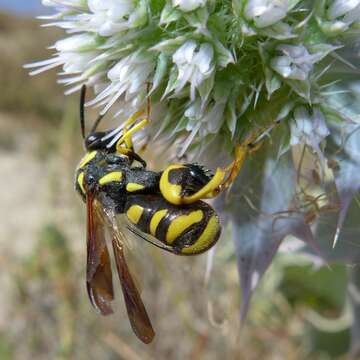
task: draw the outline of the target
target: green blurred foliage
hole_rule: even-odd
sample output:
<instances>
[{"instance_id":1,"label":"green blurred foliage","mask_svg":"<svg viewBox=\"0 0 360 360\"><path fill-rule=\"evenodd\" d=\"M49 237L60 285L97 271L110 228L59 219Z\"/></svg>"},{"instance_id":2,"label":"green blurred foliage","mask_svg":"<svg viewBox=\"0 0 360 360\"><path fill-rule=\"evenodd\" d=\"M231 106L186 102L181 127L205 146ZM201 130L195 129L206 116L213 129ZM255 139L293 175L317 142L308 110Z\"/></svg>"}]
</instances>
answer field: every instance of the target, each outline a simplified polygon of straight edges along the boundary
<instances>
[{"instance_id":1,"label":"green blurred foliage","mask_svg":"<svg viewBox=\"0 0 360 360\"><path fill-rule=\"evenodd\" d=\"M286 268L280 288L282 292L293 306L301 304L312 307L314 310L325 313L330 316L334 311L336 316L341 311L345 303L346 283L347 277L345 264L332 264L331 267L323 267L315 271L311 265L305 266L290 266Z\"/></svg>"},{"instance_id":2,"label":"green blurred foliage","mask_svg":"<svg viewBox=\"0 0 360 360\"><path fill-rule=\"evenodd\" d=\"M308 344L309 350L309 357L316 356L316 354L321 354L324 358L331 359L346 355L349 351L350 343L350 334L349 329L344 330L333 333L334 332L327 332L321 331L315 327L310 325L311 324L306 324L305 327L306 340Z\"/></svg>"},{"instance_id":3,"label":"green blurred foliage","mask_svg":"<svg viewBox=\"0 0 360 360\"><path fill-rule=\"evenodd\" d=\"M13 359L14 349L5 335L1 334L0 337L0 358L4 360L9 360Z\"/></svg>"},{"instance_id":4,"label":"green blurred foliage","mask_svg":"<svg viewBox=\"0 0 360 360\"><path fill-rule=\"evenodd\" d=\"M334 264L316 269L310 265L293 265L285 267L279 289L292 307L294 311L304 311L313 310L316 319L324 319L324 324L328 319L330 324L332 318L335 322L342 316L346 303L347 270L345 264ZM349 327L343 329L342 325L337 329L330 326L326 330L326 324L320 328L316 325L318 321L304 321L303 339L309 355L309 357L321 354L327 358L332 358L347 354L350 346L350 334ZM307 316L309 320L313 317Z\"/></svg>"}]
</instances>

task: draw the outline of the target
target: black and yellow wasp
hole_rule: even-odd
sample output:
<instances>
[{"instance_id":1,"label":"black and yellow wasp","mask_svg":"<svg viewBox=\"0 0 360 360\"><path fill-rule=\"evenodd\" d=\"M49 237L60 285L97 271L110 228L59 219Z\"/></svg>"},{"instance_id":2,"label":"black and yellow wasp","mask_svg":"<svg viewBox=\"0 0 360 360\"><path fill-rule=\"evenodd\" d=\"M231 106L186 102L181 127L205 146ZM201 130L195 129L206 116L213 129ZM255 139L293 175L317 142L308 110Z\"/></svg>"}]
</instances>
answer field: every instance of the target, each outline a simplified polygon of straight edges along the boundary
<instances>
[{"instance_id":1,"label":"black and yellow wasp","mask_svg":"<svg viewBox=\"0 0 360 360\"><path fill-rule=\"evenodd\" d=\"M100 118L95 123L88 136L85 137L84 103L85 99L85 86L81 91L80 112L81 127L85 146L87 152L77 167L75 177L75 187L86 204L87 212L87 290L91 303L103 316L112 313L111 302L114 298L110 259L105 240L105 230L110 232L116 265L131 326L139 339L146 343L151 342L155 334L141 298L130 273L124 254L125 239L123 229L119 228L116 217L119 213L126 216L128 229L139 237L162 249L178 255L194 255L202 253L214 245L220 236L221 228L218 216L212 207L200 199L216 196L224 182L226 170L218 169L212 177L202 166L195 164L172 164L161 172L147 170L145 161L133 150L132 135L147 124L147 118L141 120L142 114L137 112L125 122L122 128L104 132L96 131Z\"/></svg>"},{"instance_id":2,"label":"black and yellow wasp","mask_svg":"<svg viewBox=\"0 0 360 360\"><path fill-rule=\"evenodd\" d=\"M121 214L125 217L127 229L142 239L162 249L177 255L194 255L202 253L212 247L218 241L221 231L221 227L218 216L212 207L202 200L214 197L232 184L248 155L257 149L266 133L250 135L244 142L235 147L235 160L227 167L217 169L214 175L198 164L171 164L163 171L146 170L147 164L134 150L132 136L148 124L148 119L140 112L135 113L119 128L103 132L96 130L102 116L97 119L89 134L85 137L84 107L86 87L81 89L80 110L80 122L86 153L77 167L75 177L75 187L86 204L87 212L87 291L92 304L103 316L112 313L111 303L114 298L110 258L105 241L105 234L107 230L111 237L116 266L131 326L139 339L145 343L150 343L155 335L150 320L127 265L124 249L126 242L123 229L116 220L116 216Z\"/></svg>"}]
</instances>

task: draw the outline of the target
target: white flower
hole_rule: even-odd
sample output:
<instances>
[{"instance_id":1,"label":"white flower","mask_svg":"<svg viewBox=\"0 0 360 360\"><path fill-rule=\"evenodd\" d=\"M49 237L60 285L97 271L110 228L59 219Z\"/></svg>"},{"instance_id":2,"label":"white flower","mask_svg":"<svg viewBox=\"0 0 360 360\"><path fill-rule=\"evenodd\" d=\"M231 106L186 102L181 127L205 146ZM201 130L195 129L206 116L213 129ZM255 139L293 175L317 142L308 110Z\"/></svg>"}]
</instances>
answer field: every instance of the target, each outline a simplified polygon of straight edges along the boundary
<instances>
[{"instance_id":1,"label":"white flower","mask_svg":"<svg viewBox=\"0 0 360 360\"><path fill-rule=\"evenodd\" d=\"M120 31L122 31L130 27L131 22L129 17L134 10L135 6L133 1L123 0L116 1L108 0L88 0L88 5L90 10L92 14L88 16L89 28L95 30L102 36L110 36Z\"/></svg>"},{"instance_id":2,"label":"white flower","mask_svg":"<svg viewBox=\"0 0 360 360\"><path fill-rule=\"evenodd\" d=\"M54 57L47 60L37 62L30 64L25 65L25 68L35 68L35 70L31 71L29 75L36 75L40 73L48 70L62 65L63 69L66 74L70 74L79 73L86 71L89 64L94 60L97 55L97 52L86 52L82 53L72 52L62 52Z\"/></svg>"},{"instance_id":3,"label":"white flower","mask_svg":"<svg viewBox=\"0 0 360 360\"><path fill-rule=\"evenodd\" d=\"M322 59L323 55L320 53L310 54L305 46L301 45L278 45L277 50L282 52L284 55L275 57L271 61L271 67L278 73L285 78L304 81L308 78L309 74L313 68L313 64Z\"/></svg>"},{"instance_id":4,"label":"white flower","mask_svg":"<svg viewBox=\"0 0 360 360\"><path fill-rule=\"evenodd\" d=\"M65 92L69 94L80 89L83 82L86 82L90 85L95 79L99 80L99 76L94 76L102 62L103 61L97 60L99 52L95 50L97 41L94 35L85 33L75 35L56 42L53 48L57 49L57 55L47 60L25 65L26 68L33 68L31 75L35 75L55 67L62 66L63 70L62 75L77 75L73 77L66 77L58 81L67 85L72 85L81 82Z\"/></svg>"},{"instance_id":5,"label":"white flower","mask_svg":"<svg viewBox=\"0 0 360 360\"><path fill-rule=\"evenodd\" d=\"M291 128L291 137L290 144L294 146L298 144L306 144L312 147L316 150L321 141L325 139L330 133L325 121L324 115L322 113L319 109L315 108L311 116L304 106L302 106L295 109L294 114L294 119L290 126Z\"/></svg>"},{"instance_id":6,"label":"white flower","mask_svg":"<svg viewBox=\"0 0 360 360\"><path fill-rule=\"evenodd\" d=\"M253 20L256 26L260 28L266 27L274 24L286 17L289 7L289 0L249 0L245 8L244 14L247 20Z\"/></svg>"},{"instance_id":7,"label":"white flower","mask_svg":"<svg viewBox=\"0 0 360 360\"><path fill-rule=\"evenodd\" d=\"M184 113L184 116L189 120L187 124L186 129L189 133L187 138L182 145L182 146L178 156L182 156L186 151L196 136L202 138L210 134L216 134L220 129L224 121L224 112L227 98L225 96L214 100L211 105L206 106L206 110L204 112L204 107L199 98L189 106Z\"/></svg>"},{"instance_id":8,"label":"white flower","mask_svg":"<svg viewBox=\"0 0 360 360\"><path fill-rule=\"evenodd\" d=\"M173 0L173 6L178 6L182 11L187 12L192 11L200 7L205 5L207 0Z\"/></svg>"},{"instance_id":9,"label":"white flower","mask_svg":"<svg viewBox=\"0 0 360 360\"><path fill-rule=\"evenodd\" d=\"M195 89L199 87L202 83L212 75L214 71L214 66L213 62L214 52L212 45L208 43L203 43L200 45L196 42L192 40L188 40L173 54L172 60L177 65L178 75L176 84L174 90L175 94L180 92L187 83L190 83L190 96L193 101L195 98Z\"/></svg>"},{"instance_id":10,"label":"white flower","mask_svg":"<svg viewBox=\"0 0 360 360\"><path fill-rule=\"evenodd\" d=\"M83 16L81 20L87 22L88 30L97 32L102 36L110 36L122 31L141 25L146 22L146 14L143 10L140 3L138 8L136 8L136 2L131 0L88 0L88 7L92 13Z\"/></svg>"},{"instance_id":11,"label":"white flower","mask_svg":"<svg viewBox=\"0 0 360 360\"><path fill-rule=\"evenodd\" d=\"M110 82L106 88L93 100L88 103L88 105L99 104L107 104L101 112L103 114L123 95L125 95L125 101L130 103L130 106L134 112L140 107L146 96L146 85L149 80L149 76L153 73L155 66L154 58L144 55L140 50L123 58L114 66L108 71L107 76Z\"/></svg>"},{"instance_id":12,"label":"white flower","mask_svg":"<svg viewBox=\"0 0 360 360\"><path fill-rule=\"evenodd\" d=\"M336 0L328 7L327 15L330 20L335 20L341 18L341 21L348 24L360 19L360 0Z\"/></svg>"},{"instance_id":13,"label":"white flower","mask_svg":"<svg viewBox=\"0 0 360 360\"><path fill-rule=\"evenodd\" d=\"M322 112L317 108L312 108L312 115L303 105L294 110L294 118L290 125L291 134L290 145L294 146L295 145L301 144L309 146L317 155L321 165L321 172L325 167L326 159L320 144L330 133L325 121L325 118Z\"/></svg>"},{"instance_id":14,"label":"white flower","mask_svg":"<svg viewBox=\"0 0 360 360\"><path fill-rule=\"evenodd\" d=\"M144 25L147 21L146 6L145 0L136 1L134 0L89 0L85 1L47 0L45 5L50 6L54 6L61 12L57 15L44 18L52 20L61 20L47 26L56 25L72 32L89 31L87 32L97 33L101 36L107 37L129 29ZM75 12L69 16L69 11Z\"/></svg>"},{"instance_id":15,"label":"white flower","mask_svg":"<svg viewBox=\"0 0 360 360\"><path fill-rule=\"evenodd\" d=\"M57 41L53 47L59 52L83 52L87 50L88 49L94 49L97 44L97 42L94 36L94 35L87 33L83 33L81 34L74 35L58 41Z\"/></svg>"},{"instance_id":16,"label":"white flower","mask_svg":"<svg viewBox=\"0 0 360 360\"><path fill-rule=\"evenodd\" d=\"M205 136L209 134L214 134L218 132L222 124L223 120L223 115L226 102L221 100L213 102L213 105L208 106L207 110L205 114L202 108L201 103L198 99L185 111L184 115L190 120L186 128L187 131L192 131L197 125L200 121L201 125L199 131L200 136Z\"/></svg>"},{"instance_id":17,"label":"white flower","mask_svg":"<svg viewBox=\"0 0 360 360\"><path fill-rule=\"evenodd\" d=\"M352 24L360 21L360 0L328 0L328 3L324 2L321 7L319 15L317 16L317 20L321 28L325 34L328 34L333 36L343 32L347 31Z\"/></svg>"}]
</instances>

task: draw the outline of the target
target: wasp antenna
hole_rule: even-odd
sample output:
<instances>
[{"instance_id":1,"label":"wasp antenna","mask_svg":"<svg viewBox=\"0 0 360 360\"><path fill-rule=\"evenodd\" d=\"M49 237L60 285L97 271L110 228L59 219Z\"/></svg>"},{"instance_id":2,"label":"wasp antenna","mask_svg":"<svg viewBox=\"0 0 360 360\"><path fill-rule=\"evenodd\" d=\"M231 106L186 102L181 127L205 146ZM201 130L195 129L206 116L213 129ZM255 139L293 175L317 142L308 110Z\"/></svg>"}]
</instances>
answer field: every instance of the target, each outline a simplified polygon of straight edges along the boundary
<instances>
[{"instance_id":1,"label":"wasp antenna","mask_svg":"<svg viewBox=\"0 0 360 360\"><path fill-rule=\"evenodd\" d=\"M151 112L151 107L149 95L150 87L150 82L147 82L147 96L146 101L147 99L146 115L149 120L150 120Z\"/></svg>"},{"instance_id":2,"label":"wasp antenna","mask_svg":"<svg viewBox=\"0 0 360 360\"><path fill-rule=\"evenodd\" d=\"M81 87L80 102L80 119L81 133L84 140L85 140L85 117L84 110L85 102L86 90L86 86L85 84Z\"/></svg>"},{"instance_id":3,"label":"wasp antenna","mask_svg":"<svg viewBox=\"0 0 360 360\"><path fill-rule=\"evenodd\" d=\"M100 114L95 121L91 129L91 133L95 132L100 122L105 115L106 114Z\"/></svg>"}]
</instances>

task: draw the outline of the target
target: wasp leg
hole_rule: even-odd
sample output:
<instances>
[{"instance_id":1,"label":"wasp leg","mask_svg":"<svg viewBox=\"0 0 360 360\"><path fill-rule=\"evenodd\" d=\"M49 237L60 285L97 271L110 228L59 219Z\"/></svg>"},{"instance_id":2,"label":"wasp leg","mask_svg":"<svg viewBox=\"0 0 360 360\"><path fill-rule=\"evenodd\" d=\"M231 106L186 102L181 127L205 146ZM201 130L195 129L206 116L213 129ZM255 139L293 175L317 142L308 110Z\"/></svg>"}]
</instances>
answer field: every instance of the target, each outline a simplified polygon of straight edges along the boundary
<instances>
[{"instance_id":1,"label":"wasp leg","mask_svg":"<svg viewBox=\"0 0 360 360\"><path fill-rule=\"evenodd\" d=\"M235 148L235 159L230 165L224 168L218 168L212 177L201 178L201 173L195 171L191 169L191 165L175 164L169 166L163 173L160 180L160 190L165 199L169 202L176 205L191 204L201 199L212 198L216 197L219 193L229 188L236 178L248 156L259 149L262 144L262 136L251 135L242 144L238 144Z\"/></svg>"},{"instance_id":2,"label":"wasp leg","mask_svg":"<svg viewBox=\"0 0 360 360\"><path fill-rule=\"evenodd\" d=\"M139 117L143 115L143 113L142 111L138 111L131 116L125 121L123 129L123 133L125 134L127 133L129 128L137 121ZM133 147L132 138L130 137L132 136L128 137L124 140L125 142L125 146L130 149L134 148Z\"/></svg>"},{"instance_id":3,"label":"wasp leg","mask_svg":"<svg viewBox=\"0 0 360 360\"><path fill-rule=\"evenodd\" d=\"M225 171L230 173L227 178L219 187L218 193L223 191L230 187L236 178L240 171L244 163L248 156L255 152L261 147L262 143L262 135L256 136L252 134L241 144L237 144L235 148L235 159L230 165L223 169Z\"/></svg>"},{"instance_id":4,"label":"wasp leg","mask_svg":"<svg viewBox=\"0 0 360 360\"><path fill-rule=\"evenodd\" d=\"M172 164L165 169L160 178L160 190L164 198L169 202L175 205L190 204L204 198L210 198L216 196L219 188L223 181L226 174L226 172L219 168L211 179L202 168L194 164Z\"/></svg>"},{"instance_id":5,"label":"wasp leg","mask_svg":"<svg viewBox=\"0 0 360 360\"><path fill-rule=\"evenodd\" d=\"M190 196L186 196L183 198L184 204L190 204L195 202L201 199L210 198L216 197L219 193L221 190L221 185L226 173L223 169L219 168L218 167L215 174L207 184L198 191Z\"/></svg>"},{"instance_id":6,"label":"wasp leg","mask_svg":"<svg viewBox=\"0 0 360 360\"><path fill-rule=\"evenodd\" d=\"M213 178L202 188L190 196L182 198L182 203L189 204L203 198L212 198L216 196L221 192L229 188L238 175L246 159L258 150L263 144L264 140L271 131L278 126L280 122L276 121L267 128L252 133L246 138L244 142L236 145L235 150L235 159L230 165L222 169L218 168ZM227 173L228 175L224 182L222 181Z\"/></svg>"},{"instance_id":7,"label":"wasp leg","mask_svg":"<svg viewBox=\"0 0 360 360\"><path fill-rule=\"evenodd\" d=\"M118 141L116 145L117 152L124 155L128 156L132 162L135 160L139 162L145 168L147 165L145 161L134 151L132 139L132 135L141 129L145 127L148 123L148 119L144 119L134 126L129 129L127 128L131 122L128 120L124 128L124 132L122 136Z\"/></svg>"},{"instance_id":8,"label":"wasp leg","mask_svg":"<svg viewBox=\"0 0 360 360\"><path fill-rule=\"evenodd\" d=\"M125 146L130 149L132 149L133 146L131 136L127 137L124 138L124 137L128 132L129 128L131 128L134 123L138 120L140 116L144 114L144 112L142 111L138 111L132 115L125 121L123 129L123 136L119 139L117 144L120 146L123 143L125 143Z\"/></svg>"},{"instance_id":9,"label":"wasp leg","mask_svg":"<svg viewBox=\"0 0 360 360\"><path fill-rule=\"evenodd\" d=\"M145 113L142 111L137 111L126 120L124 124L124 129L126 129L130 127L132 125L137 121L139 117L140 117Z\"/></svg>"},{"instance_id":10,"label":"wasp leg","mask_svg":"<svg viewBox=\"0 0 360 360\"><path fill-rule=\"evenodd\" d=\"M129 149L132 150L133 148L132 137L135 133L143 128L147 125L149 121L145 118L137 124L131 127L130 129L124 128L124 132L120 139L118 141L116 145L116 148L119 153L122 153L124 147L122 147L123 143L125 145L125 149Z\"/></svg>"},{"instance_id":11,"label":"wasp leg","mask_svg":"<svg viewBox=\"0 0 360 360\"><path fill-rule=\"evenodd\" d=\"M132 149L131 149L124 147L125 148L121 148L121 154L124 155L128 156L132 164L133 161L137 161L141 164L143 168L147 168L147 164L145 160Z\"/></svg>"}]
</instances>

